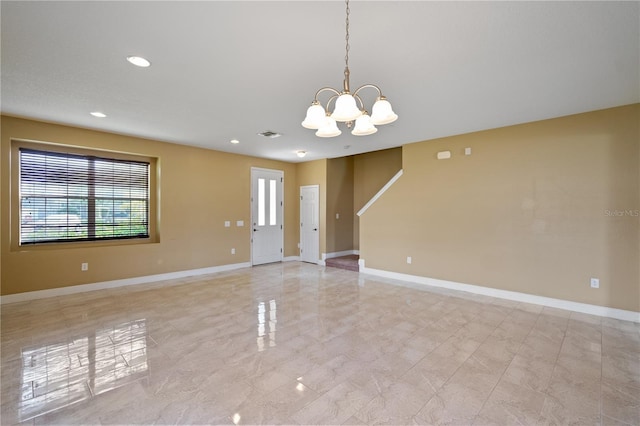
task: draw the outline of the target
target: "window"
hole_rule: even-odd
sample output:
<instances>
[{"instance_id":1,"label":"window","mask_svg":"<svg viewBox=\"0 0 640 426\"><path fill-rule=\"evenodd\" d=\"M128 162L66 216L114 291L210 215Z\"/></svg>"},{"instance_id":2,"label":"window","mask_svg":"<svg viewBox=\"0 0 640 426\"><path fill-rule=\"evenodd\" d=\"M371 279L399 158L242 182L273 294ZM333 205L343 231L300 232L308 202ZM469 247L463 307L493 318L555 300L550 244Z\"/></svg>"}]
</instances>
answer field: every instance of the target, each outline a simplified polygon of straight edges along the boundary
<instances>
[{"instance_id":1,"label":"window","mask_svg":"<svg viewBox=\"0 0 640 426\"><path fill-rule=\"evenodd\" d=\"M150 163L146 162L54 151L47 151L21 147L19 151L19 202L20 225L19 240L21 245L41 243L142 238L149 238L150 176Z\"/></svg>"},{"instance_id":2,"label":"window","mask_svg":"<svg viewBox=\"0 0 640 426\"><path fill-rule=\"evenodd\" d=\"M266 211L267 203L265 179L260 177L258 180L258 226L266 226ZM277 201L276 200L277 195L276 190L276 180L271 179L269 182L269 197L268 201L269 213L269 225L274 227L277 223L276 210Z\"/></svg>"}]
</instances>

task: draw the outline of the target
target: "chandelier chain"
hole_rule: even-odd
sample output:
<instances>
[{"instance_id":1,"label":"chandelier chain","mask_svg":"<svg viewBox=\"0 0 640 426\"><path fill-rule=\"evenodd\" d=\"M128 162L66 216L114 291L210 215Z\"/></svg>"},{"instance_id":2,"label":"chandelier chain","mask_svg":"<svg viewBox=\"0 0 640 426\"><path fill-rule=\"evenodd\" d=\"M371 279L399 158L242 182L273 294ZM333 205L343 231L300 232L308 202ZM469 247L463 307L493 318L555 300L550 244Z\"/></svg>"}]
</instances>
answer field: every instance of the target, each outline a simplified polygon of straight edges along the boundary
<instances>
[{"instance_id":1,"label":"chandelier chain","mask_svg":"<svg viewBox=\"0 0 640 426\"><path fill-rule=\"evenodd\" d=\"M345 54L345 68L348 69L349 53L350 48L349 41L349 17L350 11L349 4L349 0L345 0L346 8L346 32L345 39L346 43Z\"/></svg>"}]
</instances>

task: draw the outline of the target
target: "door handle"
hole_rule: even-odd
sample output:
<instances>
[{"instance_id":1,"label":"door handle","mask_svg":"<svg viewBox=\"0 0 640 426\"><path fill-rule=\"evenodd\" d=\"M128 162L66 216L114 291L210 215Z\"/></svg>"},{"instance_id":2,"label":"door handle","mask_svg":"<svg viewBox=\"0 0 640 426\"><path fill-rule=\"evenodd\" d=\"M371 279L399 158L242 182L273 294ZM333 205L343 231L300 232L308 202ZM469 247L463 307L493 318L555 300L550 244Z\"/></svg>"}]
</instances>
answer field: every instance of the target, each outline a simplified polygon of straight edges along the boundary
<instances>
[{"instance_id":1,"label":"door handle","mask_svg":"<svg viewBox=\"0 0 640 426\"><path fill-rule=\"evenodd\" d=\"M257 229L253 229L254 232L257 232L259 230Z\"/></svg>"},{"instance_id":2,"label":"door handle","mask_svg":"<svg viewBox=\"0 0 640 426\"><path fill-rule=\"evenodd\" d=\"M318 228L314 228L313 231L318 231Z\"/></svg>"}]
</instances>

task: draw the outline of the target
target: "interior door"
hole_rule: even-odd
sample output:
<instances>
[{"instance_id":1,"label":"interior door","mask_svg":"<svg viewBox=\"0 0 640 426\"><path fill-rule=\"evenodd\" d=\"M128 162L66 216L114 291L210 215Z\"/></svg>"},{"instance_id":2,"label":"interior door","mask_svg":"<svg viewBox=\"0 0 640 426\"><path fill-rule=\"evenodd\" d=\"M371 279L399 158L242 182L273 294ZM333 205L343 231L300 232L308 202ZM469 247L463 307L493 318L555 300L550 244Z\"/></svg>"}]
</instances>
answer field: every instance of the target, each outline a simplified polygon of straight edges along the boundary
<instances>
[{"instance_id":1,"label":"interior door","mask_svg":"<svg viewBox=\"0 0 640 426\"><path fill-rule=\"evenodd\" d=\"M252 240L252 264L256 265L283 261L283 179L284 175L283 171L275 170L251 168L252 178Z\"/></svg>"},{"instance_id":2,"label":"interior door","mask_svg":"<svg viewBox=\"0 0 640 426\"><path fill-rule=\"evenodd\" d=\"M300 259L305 262L318 263L319 257L319 185L312 185L300 187Z\"/></svg>"}]
</instances>

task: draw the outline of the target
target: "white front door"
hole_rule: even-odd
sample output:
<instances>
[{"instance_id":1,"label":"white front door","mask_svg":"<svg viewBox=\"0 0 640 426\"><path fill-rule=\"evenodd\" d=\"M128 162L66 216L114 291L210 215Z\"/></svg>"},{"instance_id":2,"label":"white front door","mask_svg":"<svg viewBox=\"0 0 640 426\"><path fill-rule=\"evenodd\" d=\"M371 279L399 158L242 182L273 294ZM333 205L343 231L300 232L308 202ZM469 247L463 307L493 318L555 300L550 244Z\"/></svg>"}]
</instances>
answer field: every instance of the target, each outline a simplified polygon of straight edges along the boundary
<instances>
[{"instance_id":1,"label":"white front door","mask_svg":"<svg viewBox=\"0 0 640 426\"><path fill-rule=\"evenodd\" d=\"M300 259L305 262L317 263L319 260L319 185L312 185L300 187Z\"/></svg>"},{"instance_id":2,"label":"white front door","mask_svg":"<svg viewBox=\"0 0 640 426\"><path fill-rule=\"evenodd\" d=\"M252 264L256 265L283 261L283 171L265 169L251 168L252 184Z\"/></svg>"}]
</instances>

